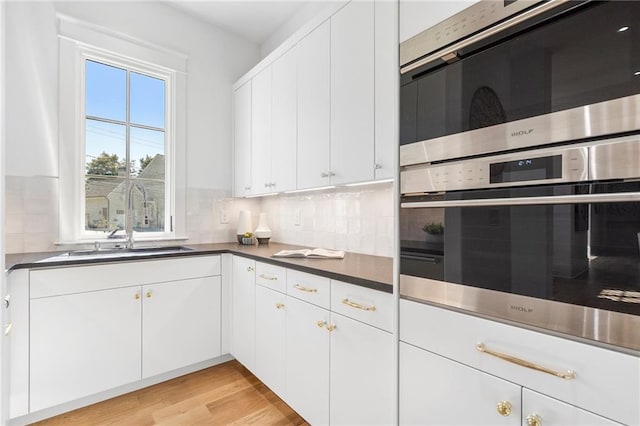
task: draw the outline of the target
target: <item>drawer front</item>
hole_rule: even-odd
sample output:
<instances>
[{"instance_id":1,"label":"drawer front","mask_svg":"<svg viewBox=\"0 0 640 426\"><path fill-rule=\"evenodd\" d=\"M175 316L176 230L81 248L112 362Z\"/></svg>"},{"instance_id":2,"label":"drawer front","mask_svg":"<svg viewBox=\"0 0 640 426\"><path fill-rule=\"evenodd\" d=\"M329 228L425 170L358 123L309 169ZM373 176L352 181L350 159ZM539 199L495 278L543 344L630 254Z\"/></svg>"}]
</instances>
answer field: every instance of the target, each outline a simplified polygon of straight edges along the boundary
<instances>
[{"instance_id":1,"label":"drawer front","mask_svg":"<svg viewBox=\"0 0 640 426\"><path fill-rule=\"evenodd\" d=\"M199 256L157 260L130 262L123 262L75 267L66 267L50 269L38 269L30 271L30 295L32 299L37 298L138 285L220 275L220 255L212 256Z\"/></svg>"},{"instance_id":2,"label":"drawer front","mask_svg":"<svg viewBox=\"0 0 640 426\"><path fill-rule=\"evenodd\" d=\"M400 300L400 340L484 371L549 396L625 424L640 424L640 358L630 355L554 336L411 301ZM565 379L492 356L488 351L509 355L558 372L574 371L576 376L572 379ZM485 352L477 350L477 344L484 344Z\"/></svg>"},{"instance_id":3,"label":"drawer front","mask_svg":"<svg viewBox=\"0 0 640 426\"><path fill-rule=\"evenodd\" d=\"M286 269L282 267L260 262L256 262L256 284L284 293L286 292Z\"/></svg>"},{"instance_id":4,"label":"drawer front","mask_svg":"<svg viewBox=\"0 0 640 426\"><path fill-rule=\"evenodd\" d=\"M393 325L393 295L391 294L355 285L335 280L331 280L331 310L351 318L358 320L387 331L391 332Z\"/></svg>"},{"instance_id":5,"label":"drawer front","mask_svg":"<svg viewBox=\"0 0 640 426\"><path fill-rule=\"evenodd\" d=\"M287 294L291 296L311 303L326 309L330 309L330 279L294 270L287 269Z\"/></svg>"}]
</instances>

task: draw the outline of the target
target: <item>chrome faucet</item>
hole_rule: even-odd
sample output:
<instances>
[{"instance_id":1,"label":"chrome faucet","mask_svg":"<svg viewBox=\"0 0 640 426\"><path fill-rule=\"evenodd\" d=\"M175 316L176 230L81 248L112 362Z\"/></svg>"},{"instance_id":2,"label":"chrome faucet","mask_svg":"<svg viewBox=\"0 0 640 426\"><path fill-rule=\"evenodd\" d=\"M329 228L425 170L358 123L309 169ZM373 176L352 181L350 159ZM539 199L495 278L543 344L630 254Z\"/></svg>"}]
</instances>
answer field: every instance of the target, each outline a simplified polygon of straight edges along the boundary
<instances>
[{"instance_id":1,"label":"chrome faucet","mask_svg":"<svg viewBox=\"0 0 640 426\"><path fill-rule=\"evenodd\" d=\"M130 184L128 192L128 205L126 221L126 237L125 244L126 248L133 248L134 244L133 229L134 211L133 204L133 189L138 188L142 192L143 200L143 216L144 214L143 226L149 226L149 221L147 209L147 202L148 196L146 188L140 182L134 182Z\"/></svg>"}]
</instances>

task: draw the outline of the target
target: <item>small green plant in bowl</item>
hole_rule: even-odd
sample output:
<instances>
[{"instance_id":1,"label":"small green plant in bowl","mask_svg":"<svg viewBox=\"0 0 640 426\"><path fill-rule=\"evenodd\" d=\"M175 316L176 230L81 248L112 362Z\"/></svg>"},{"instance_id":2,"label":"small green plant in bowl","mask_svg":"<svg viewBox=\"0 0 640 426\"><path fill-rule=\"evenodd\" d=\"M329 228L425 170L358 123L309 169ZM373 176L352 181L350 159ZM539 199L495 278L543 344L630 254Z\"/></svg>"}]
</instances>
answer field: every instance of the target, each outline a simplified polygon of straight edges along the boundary
<instances>
[{"instance_id":1,"label":"small green plant in bowl","mask_svg":"<svg viewBox=\"0 0 640 426\"><path fill-rule=\"evenodd\" d=\"M444 226L440 223L432 222L425 224L422 228L422 229L425 233L433 235L442 235L444 232Z\"/></svg>"}]
</instances>

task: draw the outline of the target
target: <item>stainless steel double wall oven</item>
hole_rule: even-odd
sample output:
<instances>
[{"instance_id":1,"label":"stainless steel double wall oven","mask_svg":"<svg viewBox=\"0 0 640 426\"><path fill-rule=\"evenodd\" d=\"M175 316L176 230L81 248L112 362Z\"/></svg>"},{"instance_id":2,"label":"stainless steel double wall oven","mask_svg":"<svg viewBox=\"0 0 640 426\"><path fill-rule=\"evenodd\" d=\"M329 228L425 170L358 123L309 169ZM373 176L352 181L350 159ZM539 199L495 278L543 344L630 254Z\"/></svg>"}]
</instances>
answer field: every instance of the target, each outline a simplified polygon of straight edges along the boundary
<instances>
[{"instance_id":1,"label":"stainless steel double wall oven","mask_svg":"<svg viewBox=\"0 0 640 426\"><path fill-rule=\"evenodd\" d=\"M401 203L400 209L401 263L400 292L404 298L434 303L637 351L640 347L640 1L564 1L534 2L520 1L482 1L401 45L400 131Z\"/></svg>"}]
</instances>

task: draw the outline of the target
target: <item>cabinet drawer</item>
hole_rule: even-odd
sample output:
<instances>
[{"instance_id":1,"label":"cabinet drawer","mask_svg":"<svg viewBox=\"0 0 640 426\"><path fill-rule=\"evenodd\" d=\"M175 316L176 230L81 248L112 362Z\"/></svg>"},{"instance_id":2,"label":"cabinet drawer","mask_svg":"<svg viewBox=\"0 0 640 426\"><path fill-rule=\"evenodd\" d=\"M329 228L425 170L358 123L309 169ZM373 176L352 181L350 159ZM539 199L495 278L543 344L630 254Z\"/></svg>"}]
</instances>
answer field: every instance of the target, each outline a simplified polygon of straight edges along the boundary
<instances>
[{"instance_id":1,"label":"cabinet drawer","mask_svg":"<svg viewBox=\"0 0 640 426\"><path fill-rule=\"evenodd\" d=\"M266 263L256 262L256 284L273 289L280 292L285 293L286 291L286 268L276 266Z\"/></svg>"},{"instance_id":2,"label":"cabinet drawer","mask_svg":"<svg viewBox=\"0 0 640 426\"><path fill-rule=\"evenodd\" d=\"M487 372L541 393L625 424L640 424L640 382L640 358L630 355L554 336L411 301L400 300L400 340ZM481 342L486 349L516 357L558 372L575 371L575 379L564 379L519 365L479 351L475 348Z\"/></svg>"},{"instance_id":3,"label":"cabinet drawer","mask_svg":"<svg viewBox=\"0 0 640 426\"><path fill-rule=\"evenodd\" d=\"M88 266L55 268L51 269L39 269L30 271L30 295L31 299L53 296L145 284L220 275L220 255L213 256L199 256L157 260L103 264L96 264Z\"/></svg>"},{"instance_id":4,"label":"cabinet drawer","mask_svg":"<svg viewBox=\"0 0 640 426\"><path fill-rule=\"evenodd\" d=\"M296 298L309 302L326 309L330 308L330 279L290 269L287 272L287 294Z\"/></svg>"},{"instance_id":5,"label":"cabinet drawer","mask_svg":"<svg viewBox=\"0 0 640 426\"><path fill-rule=\"evenodd\" d=\"M393 295L391 294L355 285L335 280L331 280L331 310L351 318L358 320L387 331L391 331L393 324Z\"/></svg>"}]
</instances>

